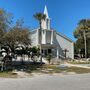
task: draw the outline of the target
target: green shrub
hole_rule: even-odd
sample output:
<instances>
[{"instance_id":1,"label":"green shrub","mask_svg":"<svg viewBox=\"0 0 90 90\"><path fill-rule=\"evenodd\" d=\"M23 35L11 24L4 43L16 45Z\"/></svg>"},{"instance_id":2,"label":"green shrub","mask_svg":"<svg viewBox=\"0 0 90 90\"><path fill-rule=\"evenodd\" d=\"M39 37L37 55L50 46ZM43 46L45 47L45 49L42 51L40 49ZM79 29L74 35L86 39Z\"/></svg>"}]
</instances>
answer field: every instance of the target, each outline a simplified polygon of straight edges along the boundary
<instances>
[{"instance_id":1,"label":"green shrub","mask_svg":"<svg viewBox=\"0 0 90 90\"><path fill-rule=\"evenodd\" d=\"M50 65L52 56L50 53L47 57L47 59Z\"/></svg>"}]
</instances>

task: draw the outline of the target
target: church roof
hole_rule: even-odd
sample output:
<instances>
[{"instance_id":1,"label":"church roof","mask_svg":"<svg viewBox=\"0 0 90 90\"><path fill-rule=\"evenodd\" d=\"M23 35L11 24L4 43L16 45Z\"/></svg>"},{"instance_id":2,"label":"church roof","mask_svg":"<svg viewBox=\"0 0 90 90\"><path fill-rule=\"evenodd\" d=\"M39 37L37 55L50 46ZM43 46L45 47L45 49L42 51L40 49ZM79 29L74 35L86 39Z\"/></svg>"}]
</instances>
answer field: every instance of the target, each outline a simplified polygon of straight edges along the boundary
<instances>
[{"instance_id":1,"label":"church roof","mask_svg":"<svg viewBox=\"0 0 90 90\"><path fill-rule=\"evenodd\" d=\"M71 42L75 42L74 41L65 35L61 33L56 32L58 35Z\"/></svg>"}]
</instances>

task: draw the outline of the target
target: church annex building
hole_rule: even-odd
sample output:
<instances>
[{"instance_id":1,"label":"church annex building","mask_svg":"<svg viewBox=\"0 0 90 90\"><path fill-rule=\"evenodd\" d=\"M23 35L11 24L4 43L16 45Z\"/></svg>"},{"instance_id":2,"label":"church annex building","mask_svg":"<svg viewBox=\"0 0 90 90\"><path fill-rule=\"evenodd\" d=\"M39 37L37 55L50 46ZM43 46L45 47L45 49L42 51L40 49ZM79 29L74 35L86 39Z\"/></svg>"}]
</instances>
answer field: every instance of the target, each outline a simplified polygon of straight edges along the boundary
<instances>
[{"instance_id":1,"label":"church annex building","mask_svg":"<svg viewBox=\"0 0 90 90\"><path fill-rule=\"evenodd\" d=\"M74 57L74 45L73 41L66 36L61 34L62 33L59 33L53 29L51 29L51 23L50 25L51 21L49 17L47 8L45 5L44 14L46 15L46 19L42 21L41 25L42 27L41 34L41 38L40 35L39 28L35 29L32 31L31 32L31 45L34 46L41 48L42 55L45 56L49 54L52 54L52 56L59 59L60 58L69 58L73 59Z\"/></svg>"}]
</instances>

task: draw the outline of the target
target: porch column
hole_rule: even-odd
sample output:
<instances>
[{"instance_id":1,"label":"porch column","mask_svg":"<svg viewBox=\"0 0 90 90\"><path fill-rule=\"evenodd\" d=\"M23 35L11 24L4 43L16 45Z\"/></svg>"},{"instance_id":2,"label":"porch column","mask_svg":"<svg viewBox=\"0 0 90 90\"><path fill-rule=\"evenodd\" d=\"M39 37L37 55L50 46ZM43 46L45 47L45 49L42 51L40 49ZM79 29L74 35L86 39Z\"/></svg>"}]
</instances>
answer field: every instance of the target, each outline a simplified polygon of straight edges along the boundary
<instances>
[{"instance_id":1,"label":"porch column","mask_svg":"<svg viewBox=\"0 0 90 90\"><path fill-rule=\"evenodd\" d=\"M59 50L57 46L57 59L59 59Z\"/></svg>"},{"instance_id":2,"label":"porch column","mask_svg":"<svg viewBox=\"0 0 90 90\"><path fill-rule=\"evenodd\" d=\"M47 44L47 34L46 33L47 31L45 29L45 44Z\"/></svg>"}]
</instances>

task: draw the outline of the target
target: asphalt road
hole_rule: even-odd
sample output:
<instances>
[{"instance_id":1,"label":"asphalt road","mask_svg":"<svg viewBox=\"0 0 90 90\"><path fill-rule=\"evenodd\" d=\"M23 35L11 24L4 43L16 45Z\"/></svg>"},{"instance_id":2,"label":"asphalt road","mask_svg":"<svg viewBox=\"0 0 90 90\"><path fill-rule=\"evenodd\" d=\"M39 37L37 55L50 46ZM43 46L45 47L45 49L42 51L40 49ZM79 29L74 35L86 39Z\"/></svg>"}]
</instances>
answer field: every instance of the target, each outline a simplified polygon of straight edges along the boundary
<instances>
[{"instance_id":1,"label":"asphalt road","mask_svg":"<svg viewBox=\"0 0 90 90\"><path fill-rule=\"evenodd\" d=\"M85 74L81 75L53 75L55 76L51 75L52 76L48 75L37 76L35 77L27 78L11 79L0 78L0 90L90 90L90 74Z\"/></svg>"}]
</instances>

